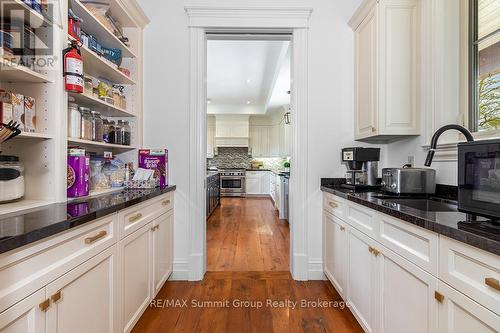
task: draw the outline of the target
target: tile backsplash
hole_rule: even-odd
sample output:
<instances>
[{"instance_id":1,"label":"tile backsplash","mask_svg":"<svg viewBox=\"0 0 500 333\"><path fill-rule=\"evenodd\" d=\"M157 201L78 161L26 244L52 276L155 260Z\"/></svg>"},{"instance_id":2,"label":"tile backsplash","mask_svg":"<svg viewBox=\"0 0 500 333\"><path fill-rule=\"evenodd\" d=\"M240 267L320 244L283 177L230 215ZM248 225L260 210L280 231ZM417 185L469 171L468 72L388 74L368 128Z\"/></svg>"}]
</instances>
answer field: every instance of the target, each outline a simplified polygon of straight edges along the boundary
<instances>
[{"instance_id":1,"label":"tile backsplash","mask_svg":"<svg viewBox=\"0 0 500 333\"><path fill-rule=\"evenodd\" d=\"M283 169L283 163L288 159L279 157L277 158L252 158L248 153L248 148L236 147L218 147L218 154L213 158L207 160L207 167L216 167L220 169L229 168L241 168L245 169L250 167L250 163L253 161L262 161L265 169L279 170Z\"/></svg>"}]
</instances>

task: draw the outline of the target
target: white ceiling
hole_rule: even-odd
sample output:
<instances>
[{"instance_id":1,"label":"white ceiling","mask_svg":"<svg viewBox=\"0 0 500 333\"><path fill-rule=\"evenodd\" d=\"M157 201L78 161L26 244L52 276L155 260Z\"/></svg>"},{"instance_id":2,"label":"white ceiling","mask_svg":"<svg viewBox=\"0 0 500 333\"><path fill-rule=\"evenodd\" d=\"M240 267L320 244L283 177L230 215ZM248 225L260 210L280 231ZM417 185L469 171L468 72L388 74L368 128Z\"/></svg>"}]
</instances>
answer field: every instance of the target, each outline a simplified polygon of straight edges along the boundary
<instances>
[{"instance_id":1,"label":"white ceiling","mask_svg":"<svg viewBox=\"0 0 500 333\"><path fill-rule=\"evenodd\" d=\"M268 109L268 104L276 105L284 101L283 93L277 93L285 88L284 93L290 89L289 68L290 62L287 58L290 41L226 40L209 40L207 47L207 97L209 101L207 108L208 114L265 114ZM286 69L282 75L281 69L286 63L288 67L288 80ZM278 86L282 88L275 90Z\"/></svg>"}]
</instances>

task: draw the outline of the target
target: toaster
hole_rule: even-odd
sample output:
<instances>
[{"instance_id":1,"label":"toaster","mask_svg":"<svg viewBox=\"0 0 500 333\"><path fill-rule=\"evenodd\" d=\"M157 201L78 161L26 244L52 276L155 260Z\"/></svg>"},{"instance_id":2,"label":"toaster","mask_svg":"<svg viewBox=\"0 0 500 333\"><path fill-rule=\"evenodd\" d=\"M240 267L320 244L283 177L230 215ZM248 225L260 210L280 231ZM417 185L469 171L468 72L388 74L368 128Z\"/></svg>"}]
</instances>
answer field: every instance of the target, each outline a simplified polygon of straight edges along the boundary
<instances>
[{"instance_id":1,"label":"toaster","mask_svg":"<svg viewBox=\"0 0 500 333\"><path fill-rule=\"evenodd\" d=\"M434 194L436 186L436 172L434 169L420 168L384 168L382 171L382 188L384 191L396 194Z\"/></svg>"}]
</instances>

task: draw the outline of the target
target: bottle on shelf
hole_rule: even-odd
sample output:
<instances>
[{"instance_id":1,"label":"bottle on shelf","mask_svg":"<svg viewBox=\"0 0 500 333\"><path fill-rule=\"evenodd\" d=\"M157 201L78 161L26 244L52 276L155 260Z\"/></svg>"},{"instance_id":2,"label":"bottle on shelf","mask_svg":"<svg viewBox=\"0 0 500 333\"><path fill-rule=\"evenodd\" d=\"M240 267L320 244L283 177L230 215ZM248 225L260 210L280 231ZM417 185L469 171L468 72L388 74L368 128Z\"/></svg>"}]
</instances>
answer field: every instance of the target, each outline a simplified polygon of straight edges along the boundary
<instances>
[{"instance_id":1,"label":"bottle on shelf","mask_svg":"<svg viewBox=\"0 0 500 333\"><path fill-rule=\"evenodd\" d=\"M80 107L81 119L81 130L80 139L87 140L92 140L92 117L90 109L86 107Z\"/></svg>"},{"instance_id":2,"label":"bottle on shelf","mask_svg":"<svg viewBox=\"0 0 500 333\"><path fill-rule=\"evenodd\" d=\"M98 142L103 142L103 120L101 117L100 113L96 111L92 111L91 113L92 117L92 140Z\"/></svg>"}]
</instances>

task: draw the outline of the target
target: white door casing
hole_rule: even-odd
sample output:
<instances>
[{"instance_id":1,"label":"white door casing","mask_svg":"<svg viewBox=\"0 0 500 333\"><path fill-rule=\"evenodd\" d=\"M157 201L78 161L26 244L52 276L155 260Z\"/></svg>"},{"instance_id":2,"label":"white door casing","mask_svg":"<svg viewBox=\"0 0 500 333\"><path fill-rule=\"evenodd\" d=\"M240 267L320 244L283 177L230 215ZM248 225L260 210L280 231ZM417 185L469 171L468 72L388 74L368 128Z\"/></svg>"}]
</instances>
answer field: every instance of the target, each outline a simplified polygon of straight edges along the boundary
<instances>
[{"instance_id":1,"label":"white door casing","mask_svg":"<svg viewBox=\"0 0 500 333\"><path fill-rule=\"evenodd\" d=\"M189 263L189 281L202 280L206 269L205 183L206 148L206 34L213 31L236 32L240 31L251 32L276 32L292 34L292 88L291 109L293 110L292 125L292 144L291 159L295 167L290 180L290 223L291 227L290 244L291 272L295 280L308 280L308 255L306 218L308 210L307 203L307 117L308 95L308 34L309 18L312 12L311 8L285 7L197 7L185 7L188 18L190 44L190 103L189 107L190 121L190 166L189 189L190 206L188 219L190 252Z\"/></svg>"}]
</instances>

